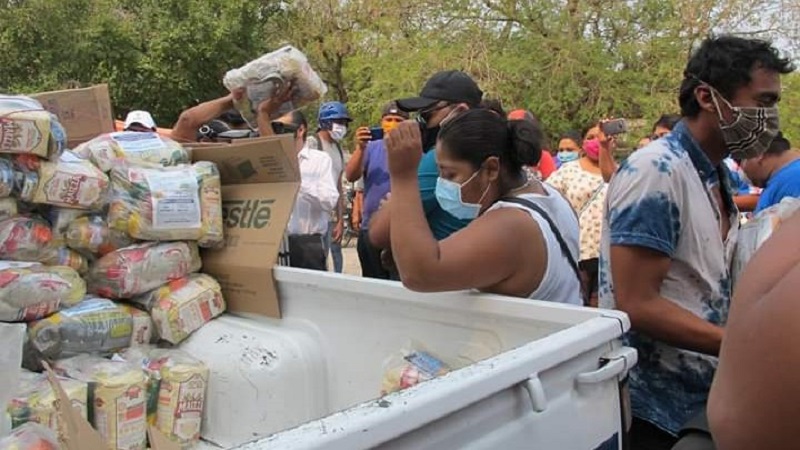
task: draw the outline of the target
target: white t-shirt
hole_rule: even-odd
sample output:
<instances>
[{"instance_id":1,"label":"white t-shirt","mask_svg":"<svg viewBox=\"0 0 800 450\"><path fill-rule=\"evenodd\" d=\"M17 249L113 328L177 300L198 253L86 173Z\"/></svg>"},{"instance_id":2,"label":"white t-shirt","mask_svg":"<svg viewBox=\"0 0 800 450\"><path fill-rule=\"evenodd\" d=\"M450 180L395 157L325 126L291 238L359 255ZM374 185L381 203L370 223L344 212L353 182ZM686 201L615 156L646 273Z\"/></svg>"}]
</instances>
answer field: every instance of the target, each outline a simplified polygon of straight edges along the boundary
<instances>
[{"instance_id":1,"label":"white t-shirt","mask_svg":"<svg viewBox=\"0 0 800 450\"><path fill-rule=\"evenodd\" d=\"M489 211L501 208L515 208L522 209L529 213L539 226L544 237L547 250L547 265L543 279L537 289L528 296L532 299L579 305L583 305L580 282L568 258L564 253L552 229L546 220L538 212L519 204L500 201L492 206ZM534 203L543 209L554 223L567 245L574 261L578 261L579 253L579 235L580 231L577 216L565 198L554 187L542 184L548 195L530 194L521 194L516 196Z\"/></svg>"},{"instance_id":2,"label":"white t-shirt","mask_svg":"<svg viewBox=\"0 0 800 450\"><path fill-rule=\"evenodd\" d=\"M324 139L320 138L322 149L331 158L332 164L332 170L334 183L338 186L344 170L345 161L344 160L344 151L340 150L341 146L334 143L326 142Z\"/></svg>"}]
</instances>

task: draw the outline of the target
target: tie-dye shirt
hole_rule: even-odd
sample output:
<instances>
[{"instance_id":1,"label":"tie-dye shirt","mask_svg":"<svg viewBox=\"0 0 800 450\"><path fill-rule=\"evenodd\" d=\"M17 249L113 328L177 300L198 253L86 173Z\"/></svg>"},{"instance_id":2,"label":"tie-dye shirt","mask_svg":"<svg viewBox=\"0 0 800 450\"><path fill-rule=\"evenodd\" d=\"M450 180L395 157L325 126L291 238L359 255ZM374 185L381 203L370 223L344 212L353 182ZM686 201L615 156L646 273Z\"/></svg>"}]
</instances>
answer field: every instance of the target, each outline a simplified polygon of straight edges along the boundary
<instances>
[{"instance_id":1,"label":"tie-dye shirt","mask_svg":"<svg viewBox=\"0 0 800 450\"><path fill-rule=\"evenodd\" d=\"M599 290L601 307L615 308L615 301L609 261L610 246L615 245L644 247L668 255L672 261L660 291L662 296L703 319L723 327L727 320L731 294L730 263L738 232L737 211L732 199L729 174L724 163L715 168L681 121L669 135L632 154L620 167L609 186L606 201L606 211L602 233ZM671 433L676 433L690 418L704 408L717 363L718 358L673 347L636 332L629 332L627 342L639 350L639 363L630 376L631 398L634 416L646 420ZM726 241L722 240L719 209L711 188L720 187L723 200L731 213L731 229Z\"/></svg>"}]
</instances>

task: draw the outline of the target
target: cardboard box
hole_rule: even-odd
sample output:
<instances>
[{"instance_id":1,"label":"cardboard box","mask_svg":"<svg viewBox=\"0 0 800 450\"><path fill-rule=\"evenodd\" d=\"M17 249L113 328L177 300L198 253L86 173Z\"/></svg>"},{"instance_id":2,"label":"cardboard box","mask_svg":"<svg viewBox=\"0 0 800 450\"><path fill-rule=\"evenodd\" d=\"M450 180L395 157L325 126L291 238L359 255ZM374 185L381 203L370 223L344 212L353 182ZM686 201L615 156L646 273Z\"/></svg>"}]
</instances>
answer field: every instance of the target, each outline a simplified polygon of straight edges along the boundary
<instances>
[{"instance_id":1,"label":"cardboard box","mask_svg":"<svg viewBox=\"0 0 800 450\"><path fill-rule=\"evenodd\" d=\"M220 282L229 311L252 313L279 318L280 312L277 292L272 270L278 259L279 249L294 206L295 199L300 185L300 178L295 140L290 135L238 140L230 144L188 144L194 161L211 161L217 165L221 173L223 213L226 247L220 250L206 250L202 252L203 266L202 271L214 277Z\"/></svg>"},{"instance_id":2,"label":"cardboard box","mask_svg":"<svg viewBox=\"0 0 800 450\"><path fill-rule=\"evenodd\" d=\"M66 131L68 140L68 147L72 148L97 136L104 133L114 132L114 121L109 92L107 83L85 88L56 91L33 94L31 97L38 100L48 110L56 115Z\"/></svg>"}]
</instances>

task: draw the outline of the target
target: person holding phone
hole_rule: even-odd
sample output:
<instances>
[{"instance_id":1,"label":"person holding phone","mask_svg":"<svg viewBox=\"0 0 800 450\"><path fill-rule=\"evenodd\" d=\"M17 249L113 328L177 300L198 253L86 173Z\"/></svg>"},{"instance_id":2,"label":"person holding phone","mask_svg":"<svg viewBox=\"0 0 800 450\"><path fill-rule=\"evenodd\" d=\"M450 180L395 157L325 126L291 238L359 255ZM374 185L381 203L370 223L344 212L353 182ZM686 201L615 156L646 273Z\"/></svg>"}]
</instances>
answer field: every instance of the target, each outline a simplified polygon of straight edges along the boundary
<instances>
[{"instance_id":1,"label":"person holding phone","mask_svg":"<svg viewBox=\"0 0 800 450\"><path fill-rule=\"evenodd\" d=\"M385 279L390 279L390 273L381 265L380 250L371 244L368 237L369 218L379 209L381 201L389 194L390 184L384 139L400 123L409 119L409 114L399 109L395 102L390 102L383 108L380 127L361 127L356 132L356 147L345 169L345 175L348 182L354 183L363 177L363 186L364 198L357 249L363 277Z\"/></svg>"}]
</instances>

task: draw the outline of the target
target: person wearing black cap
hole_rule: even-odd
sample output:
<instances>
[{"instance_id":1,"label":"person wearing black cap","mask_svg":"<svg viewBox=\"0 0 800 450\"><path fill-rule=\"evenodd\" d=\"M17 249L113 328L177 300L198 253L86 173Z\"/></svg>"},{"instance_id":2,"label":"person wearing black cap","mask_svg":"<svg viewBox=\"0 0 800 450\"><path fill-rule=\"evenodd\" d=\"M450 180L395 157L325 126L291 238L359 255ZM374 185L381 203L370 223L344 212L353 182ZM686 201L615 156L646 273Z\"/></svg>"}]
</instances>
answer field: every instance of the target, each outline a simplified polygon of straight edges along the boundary
<instances>
[{"instance_id":1,"label":"person wearing black cap","mask_svg":"<svg viewBox=\"0 0 800 450\"><path fill-rule=\"evenodd\" d=\"M436 73L427 81L418 97L397 100L398 109L409 112L416 112L421 131L421 143L424 154L420 162L418 170L419 187L424 210L430 227L436 239L441 240L466 226L471 221L456 218L442 209L436 198L435 191L439 173L434 150L441 123L447 118L451 117L459 110L479 108L484 94L473 79L464 72L452 70ZM372 219L372 226L369 233L372 244L380 248L389 248L389 225L388 214L382 212L376 214Z\"/></svg>"},{"instance_id":2,"label":"person wearing black cap","mask_svg":"<svg viewBox=\"0 0 800 450\"><path fill-rule=\"evenodd\" d=\"M356 131L357 145L344 171L348 182L355 182L363 176L364 186L364 206L357 249L362 271L362 276L370 278L385 279L390 279L390 273L382 266L380 258L380 249L370 244L368 237L368 229L371 216L378 210L380 203L388 194L390 190L390 183L384 139L373 140L369 127L361 127ZM409 119L409 114L399 109L396 102L389 102L383 109L381 123L384 135L388 135L399 123Z\"/></svg>"}]
</instances>

